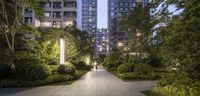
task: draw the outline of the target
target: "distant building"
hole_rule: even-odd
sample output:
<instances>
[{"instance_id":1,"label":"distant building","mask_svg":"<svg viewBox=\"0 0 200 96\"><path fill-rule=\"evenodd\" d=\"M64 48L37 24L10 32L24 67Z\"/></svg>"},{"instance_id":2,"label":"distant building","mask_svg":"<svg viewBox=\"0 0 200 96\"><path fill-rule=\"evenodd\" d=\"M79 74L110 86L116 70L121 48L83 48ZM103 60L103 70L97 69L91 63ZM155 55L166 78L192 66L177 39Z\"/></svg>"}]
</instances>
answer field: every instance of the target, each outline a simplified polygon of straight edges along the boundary
<instances>
[{"instance_id":1,"label":"distant building","mask_svg":"<svg viewBox=\"0 0 200 96\"><path fill-rule=\"evenodd\" d=\"M78 3L78 9L77 28L81 29L80 30L88 32L91 37L93 33L94 34L95 34L97 30L97 0L79 0L77 1Z\"/></svg>"},{"instance_id":2,"label":"distant building","mask_svg":"<svg viewBox=\"0 0 200 96\"><path fill-rule=\"evenodd\" d=\"M81 31L85 31L88 32L89 36L89 37L91 40L92 47L93 53L97 53L96 52L96 40L97 24L97 0L77 0L77 15L78 13L77 18L77 28L81 30ZM93 54L92 58L93 57L95 57L95 54Z\"/></svg>"},{"instance_id":3,"label":"distant building","mask_svg":"<svg viewBox=\"0 0 200 96\"><path fill-rule=\"evenodd\" d=\"M105 54L105 55L109 53L109 41L108 36L109 38L108 30L106 29L98 29L96 33L96 39L95 52L95 56L97 59L100 55Z\"/></svg>"},{"instance_id":4,"label":"distant building","mask_svg":"<svg viewBox=\"0 0 200 96\"><path fill-rule=\"evenodd\" d=\"M76 9L77 11L77 5L76 0L50 0L47 2L41 2L41 6L44 10L44 18L42 20L38 20L35 15L35 14L31 8L27 9L25 15L25 22L31 24L35 27L52 27L63 28L70 25L76 24L76 20L77 14Z\"/></svg>"},{"instance_id":5,"label":"distant building","mask_svg":"<svg viewBox=\"0 0 200 96\"><path fill-rule=\"evenodd\" d=\"M122 15L130 13L131 10L133 10L136 4L140 4L145 5L150 0L108 0L108 29L110 37L109 36L110 42L110 50L113 50L115 48L121 47L125 50L129 49L128 48L128 36L127 32L122 32L124 31L120 30L120 25L119 23L121 19Z\"/></svg>"}]
</instances>

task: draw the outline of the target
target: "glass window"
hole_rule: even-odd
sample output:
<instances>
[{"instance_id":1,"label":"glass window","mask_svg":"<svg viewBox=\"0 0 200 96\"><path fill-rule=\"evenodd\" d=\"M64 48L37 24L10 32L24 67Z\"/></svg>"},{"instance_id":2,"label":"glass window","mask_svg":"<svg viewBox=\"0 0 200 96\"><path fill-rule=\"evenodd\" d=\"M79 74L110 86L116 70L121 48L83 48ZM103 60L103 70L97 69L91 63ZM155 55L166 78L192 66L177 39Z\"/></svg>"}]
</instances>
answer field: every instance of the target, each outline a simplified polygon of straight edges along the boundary
<instances>
[{"instance_id":1,"label":"glass window","mask_svg":"<svg viewBox=\"0 0 200 96\"><path fill-rule=\"evenodd\" d=\"M44 17L50 17L51 16L51 12L44 12Z\"/></svg>"}]
</instances>

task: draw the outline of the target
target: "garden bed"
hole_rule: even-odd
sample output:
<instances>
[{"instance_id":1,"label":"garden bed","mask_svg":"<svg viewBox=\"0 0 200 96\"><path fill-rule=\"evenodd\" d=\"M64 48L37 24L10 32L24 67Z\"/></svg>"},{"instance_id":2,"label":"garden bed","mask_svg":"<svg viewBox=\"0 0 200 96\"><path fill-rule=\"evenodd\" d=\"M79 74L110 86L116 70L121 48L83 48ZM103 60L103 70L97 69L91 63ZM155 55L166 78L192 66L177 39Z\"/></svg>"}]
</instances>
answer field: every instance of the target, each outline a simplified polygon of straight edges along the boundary
<instances>
[{"instance_id":1,"label":"garden bed","mask_svg":"<svg viewBox=\"0 0 200 96\"><path fill-rule=\"evenodd\" d=\"M81 77L86 73L89 71L87 70L77 70L77 72L76 76L64 75L58 74L49 76L49 77L43 80L31 81L16 79L6 79L0 80L0 88L16 87L33 87L47 85L69 85L73 83L75 81Z\"/></svg>"}]
</instances>

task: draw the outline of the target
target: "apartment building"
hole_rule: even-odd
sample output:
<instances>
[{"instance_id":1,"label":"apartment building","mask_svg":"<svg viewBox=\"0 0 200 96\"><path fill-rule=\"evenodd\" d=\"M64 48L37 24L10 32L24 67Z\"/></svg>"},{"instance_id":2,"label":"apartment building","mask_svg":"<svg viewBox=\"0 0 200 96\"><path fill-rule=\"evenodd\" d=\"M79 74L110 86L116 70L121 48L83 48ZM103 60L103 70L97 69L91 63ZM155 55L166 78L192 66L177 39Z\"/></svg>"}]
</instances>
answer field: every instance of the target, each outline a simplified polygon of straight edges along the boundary
<instances>
[{"instance_id":1,"label":"apartment building","mask_svg":"<svg viewBox=\"0 0 200 96\"><path fill-rule=\"evenodd\" d=\"M108 36L109 38L108 30L104 28L100 29L98 29L96 33L96 41L95 52L95 56L97 59L100 55L105 54L105 55L109 53L109 41Z\"/></svg>"},{"instance_id":2,"label":"apartment building","mask_svg":"<svg viewBox=\"0 0 200 96\"><path fill-rule=\"evenodd\" d=\"M97 0L79 0L77 1L78 3L78 27L80 30L88 32L91 37L93 33L94 34L95 34L97 30Z\"/></svg>"},{"instance_id":3,"label":"apartment building","mask_svg":"<svg viewBox=\"0 0 200 96\"><path fill-rule=\"evenodd\" d=\"M110 48L111 52L114 48L119 48L120 46L122 50L128 50L128 36L127 32L123 32L123 30L121 30L120 25L120 20L122 19L121 17L126 14L127 14L132 10L133 10L136 4L141 4L145 5L150 0L108 0L108 29L110 37L109 36L110 42Z\"/></svg>"},{"instance_id":4,"label":"apartment building","mask_svg":"<svg viewBox=\"0 0 200 96\"><path fill-rule=\"evenodd\" d=\"M40 20L36 18L34 11L30 8L26 10L25 17L25 22L31 24L35 27L48 27L65 28L67 26L76 24L77 14L76 9L77 11L77 5L76 0L50 0L47 2L41 2L41 7L43 8L44 12L44 17Z\"/></svg>"}]
</instances>

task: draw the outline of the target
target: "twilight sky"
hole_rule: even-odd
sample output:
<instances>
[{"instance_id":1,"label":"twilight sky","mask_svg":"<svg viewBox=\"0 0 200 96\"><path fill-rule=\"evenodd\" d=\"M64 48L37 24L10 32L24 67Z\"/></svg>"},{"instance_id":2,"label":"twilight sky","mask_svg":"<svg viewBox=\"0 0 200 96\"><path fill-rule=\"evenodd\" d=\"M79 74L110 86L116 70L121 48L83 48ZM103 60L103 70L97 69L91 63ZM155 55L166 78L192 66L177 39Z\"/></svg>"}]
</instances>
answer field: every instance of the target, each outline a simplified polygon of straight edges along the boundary
<instances>
[{"instance_id":1,"label":"twilight sky","mask_svg":"<svg viewBox=\"0 0 200 96\"><path fill-rule=\"evenodd\" d=\"M97 7L98 11L97 9L98 13L97 16L98 14L97 21L97 27L100 28L107 28L107 0L98 0L98 9Z\"/></svg>"}]
</instances>

